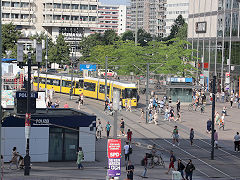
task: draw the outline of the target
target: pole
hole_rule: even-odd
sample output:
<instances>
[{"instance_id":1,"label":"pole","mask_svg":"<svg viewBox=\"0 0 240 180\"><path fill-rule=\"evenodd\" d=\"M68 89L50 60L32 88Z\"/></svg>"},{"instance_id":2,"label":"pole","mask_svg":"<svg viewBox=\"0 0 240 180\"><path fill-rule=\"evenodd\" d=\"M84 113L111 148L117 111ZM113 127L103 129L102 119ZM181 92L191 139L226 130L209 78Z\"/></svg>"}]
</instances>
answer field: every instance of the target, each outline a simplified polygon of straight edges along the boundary
<instances>
[{"instance_id":1,"label":"pole","mask_svg":"<svg viewBox=\"0 0 240 180\"><path fill-rule=\"evenodd\" d=\"M136 0L136 17L135 21L136 19L135 24L135 46L137 46L138 40L138 0Z\"/></svg>"},{"instance_id":2,"label":"pole","mask_svg":"<svg viewBox=\"0 0 240 180\"><path fill-rule=\"evenodd\" d=\"M148 123L148 108L149 104L148 100L149 88L149 63L147 63L147 76L146 91L146 123Z\"/></svg>"},{"instance_id":3,"label":"pole","mask_svg":"<svg viewBox=\"0 0 240 180\"><path fill-rule=\"evenodd\" d=\"M38 63L38 76L37 83L38 81L38 86L37 90L39 91L39 81L40 69L40 63Z\"/></svg>"},{"instance_id":4,"label":"pole","mask_svg":"<svg viewBox=\"0 0 240 180\"><path fill-rule=\"evenodd\" d=\"M27 175L27 177L30 173L30 157L29 153L30 147L29 149L30 133L30 116L31 108L30 110L31 92L31 54L29 51L28 56L28 73L27 90L27 110L25 124L25 128L26 146L26 156L24 158L24 164L25 166L24 171L24 175Z\"/></svg>"},{"instance_id":5,"label":"pole","mask_svg":"<svg viewBox=\"0 0 240 180\"><path fill-rule=\"evenodd\" d=\"M115 110L114 113L114 121L113 128L114 126L113 133L113 138L116 139L117 139L117 110Z\"/></svg>"},{"instance_id":6,"label":"pole","mask_svg":"<svg viewBox=\"0 0 240 180\"><path fill-rule=\"evenodd\" d=\"M2 102L2 95L1 97L2 93L2 16L1 18L2 14L2 10L1 5L2 7L2 1L0 0L0 59L1 57L0 62L0 102ZM2 155L1 147L3 146L1 146L2 140L1 132L2 128L2 122L0 124L0 155ZM0 104L0 120L2 121L2 107ZM0 159L0 165L2 171L2 162Z\"/></svg>"},{"instance_id":7,"label":"pole","mask_svg":"<svg viewBox=\"0 0 240 180\"><path fill-rule=\"evenodd\" d=\"M72 62L71 63L72 67L71 70L72 68L71 81L71 85L70 94L69 92L70 96L70 100L72 100L73 86L73 52L72 55Z\"/></svg>"},{"instance_id":8,"label":"pole","mask_svg":"<svg viewBox=\"0 0 240 180\"><path fill-rule=\"evenodd\" d=\"M215 110L215 101L216 85L216 77L214 74L213 78L212 87L212 94L213 98L212 105L212 128L211 143L212 147L211 152L211 160L214 160L214 126Z\"/></svg>"},{"instance_id":9,"label":"pole","mask_svg":"<svg viewBox=\"0 0 240 180\"><path fill-rule=\"evenodd\" d=\"M47 68L48 60L48 34L46 37L46 54L45 58L46 62L46 76L45 83L46 95L46 99L48 95L47 92L47 78L48 66Z\"/></svg>"},{"instance_id":10,"label":"pole","mask_svg":"<svg viewBox=\"0 0 240 180\"><path fill-rule=\"evenodd\" d=\"M107 74L108 62L108 58L106 55L105 60L105 102L107 99Z\"/></svg>"}]
</instances>

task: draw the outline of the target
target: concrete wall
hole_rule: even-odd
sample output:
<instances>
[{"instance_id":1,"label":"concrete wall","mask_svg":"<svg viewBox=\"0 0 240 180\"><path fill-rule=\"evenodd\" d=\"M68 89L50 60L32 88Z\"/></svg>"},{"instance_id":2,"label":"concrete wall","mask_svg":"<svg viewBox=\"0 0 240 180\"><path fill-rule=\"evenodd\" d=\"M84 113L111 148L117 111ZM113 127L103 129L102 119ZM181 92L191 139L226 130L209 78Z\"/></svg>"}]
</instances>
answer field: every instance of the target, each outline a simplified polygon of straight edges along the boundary
<instances>
[{"instance_id":1,"label":"concrete wall","mask_svg":"<svg viewBox=\"0 0 240 180\"><path fill-rule=\"evenodd\" d=\"M5 162L9 162L11 160L12 154L12 149L14 146L17 147L17 152L19 152L24 158L25 154L26 145L25 134L25 127L3 127L2 130L2 152L4 159ZM49 128L47 127L41 127L37 128L32 126L31 130L30 139L30 151L31 161L34 162L47 162L48 160L48 156L49 136Z\"/></svg>"},{"instance_id":2,"label":"concrete wall","mask_svg":"<svg viewBox=\"0 0 240 180\"><path fill-rule=\"evenodd\" d=\"M95 137L96 131L95 127L93 131L92 130L91 132L89 127L80 127L79 130L79 146L83 148L84 155L85 159L85 161L95 161L95 152L96 150L95 141L96 135Z\"/></svg>"},{"instance_id":3,"label":"concrete wall","mask_svg":"<svg viewBox=\"0 0 240 180\"><path fill-rule=\"evenodd\" d=\"M127 19L127 12L126 5L121 5L119 6L119 10L118 25L118 33L119 35L125 32L126 31L126 27L127 21L126 23Z\"/></svg>"}]
</instances>

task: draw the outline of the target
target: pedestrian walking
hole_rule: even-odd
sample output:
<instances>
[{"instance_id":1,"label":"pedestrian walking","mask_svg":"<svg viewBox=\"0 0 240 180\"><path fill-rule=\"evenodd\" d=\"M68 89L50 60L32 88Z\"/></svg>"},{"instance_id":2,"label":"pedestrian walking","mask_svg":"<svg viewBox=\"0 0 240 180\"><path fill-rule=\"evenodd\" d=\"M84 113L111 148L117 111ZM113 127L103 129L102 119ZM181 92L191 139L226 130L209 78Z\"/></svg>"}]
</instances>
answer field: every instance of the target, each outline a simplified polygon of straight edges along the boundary
<instances>
[{"instance_id":1,"label":"pedestrian walking","mask_svg":"<svg viewBox=\"0 0 240 180\"><path fill-rule=\"evenodd\" d=\"M53 87L49 90L49 94L50 100L54 100L53 99L54 92L55 92Z\"/></svg>"},{"instance_id":2,"label":"pedestrian walking","mask_svg":"<svg viewBox=\"0 0 240 180\"><path fill-rule=\"evenodd\" d=\"M220 119L220 125L219 129L221 129L221 127L224 131L225 121L225 115L223 113Z\"/></svg>"},{"instance_id":3,"label":"pedestrian walking","mask_svg":"<svg viewBox=\"0 0 240 180\"><path fill-rule=\"evenodd\" d=\"M193 171L195 170L195 166L192 164L192 160L190 158L189 161L187 165L186 166L185 170L186 176L186 180L192 180Z\"/></svg>"},{"instance_id":4,"label":"pedestrian walking","mask_svg":"<svg viewBox=\"0 0 240 180\"><path fill-rule=\"evenodd\" d=\"M177 112L177 118L175 122L177 121L181 122L181 112L179 112L181 111Z\"/></svg>"},{"instance_id":5,"label":"pedestrian walking","mask_svg":"<svg viewBox=\"0 0 240 180\"><path fill-rule=\"evenodd\" d=\"M173 151L170 151L170 155L171 153L170 157L170 161L168 171L165 173L168 174L171 168L174 169L175 172L176 170L174 166L175 161L176 163L176 158L173 153Z\"/></svg>"},{"instance_id":6,"label":"pedestrian walking","mask_svg":"<svg viewBox=\"0 0 240 180\"><path fill-rule=\"evenodd\" d=\"M109 138L109 136L111 128L110 122L108 121L106 126L105 129L107 134L107 138Z\"/></svg>"},{"instance_id":7,"label":"pedestrian walking","mask_svg":"<svg viewBox=\"0 0 240 180\"><path fill-rule=\"evenodd\" d=\"M223 104L225 101L225 93L224 90L221 94L221 99Z\"/></svg>"},{"instance_id":8,"label":"pedestrian walking","mask_svg":"<svg viewBox=\"0 0 240 180\"><path fill-rule=\"evenodd\" d=\"M130 99L128 102L128 109L131 113L132 112L132 108L131 110L132 104Z\"/></svg>"},{"instance_id":9,"label":"pedestrian walking","mask_svg":"<svg viewBox=\"0 0 240 180\"><path fill-rule=\"evenodd\" d=\"M178 165L177 172L178 170L181 174L183 180L184 178L184 171L185 167L181 160L182 159L178 159Z\"/></svg>"},{"instance_id":10,"label":"pedestrian walking","mask_svg":"<svg viewBox=\"0 0 240 180\"><path fill-rule=\"evenodd\" d=\"M173 107L171 107L170 111L170 115L169 122L170 120L171 118L174 122L174 111Z\"/></svg>"},{"instance_id":11,"label":"pedestrian walking","mask_svg":"<svg viewBox=\"0 0 240 180\"><path fill-rule=\"evenodd\" d=\"M176 103L177 108L177 112L181 111L180 110L180 100L178 99Z\"/></svg>"},{"instance_id":12,"label":"pedestrian walking","mask_svg":"<svg viewBox=\"0 0 240 180\"><path fill-rule=\"evenodd\" d=\"M120 124L120 136L123 135L121 136L125 136L125 130L124 132L125 125L125 123L122 117Z\"/></svg>"},{"instance_id":13,"label":"pedestrian walking","mask_svg":"<svg viewBox=\"0 0 240 180\"><path fill-rule=\"evenodd\" d=\"M155 111L153 116L154 124L157 125L158 125L158 114L156 110Z\"/></svg>"},{"instance_id":14,"label":"pedestrian walking","mask_svg":"<svg viewBox=\"0 0 240 180\"><path fill-rule=\"evenodd\" d=\"M210 118L207 122L207 133L210 133L211 132L212 122Z\"/></svg>"},{"instance_id":15,"label":"pedestrian walking","mask_svg":"<svg viewBox=\"0 0 240 180\"><path fill-rule=\"evenodd\" d=\"M105 112L108 108L108 101L106 99L104 104L105 106L104 110Z\"/></svg>"},{"instance_id":16,"label":"pedestrian walking","mask_svg":"<svg viewBox=\"0 0 240 180\"><path fill-rule=\"evenodd\" d=\"M80 101L81 105L84 105L84 96L82 92L80 95Z\"/></svg>"},{"instance_id":17,"label":"pedestrian walking","mask_svg":"<svg viewBox=\"0 0 240 180\"><path fill-rule=\"evenodd\" d=\"M100 118L99 120L98 118L98 124L96 128L97 128L97 139L100 138L101 140L103 128L101 122Z\"/></svg>"},{"instance_id":18,"label":"pedestrian walking","mask_svg":"<svg viewBox=\"0 0 240 180\"><path fill-rule=\"evenodd\" d=\"M215 147L217 150L218 146L218 133L215 129L214 132L214 139Z\"/></svg>"},{"instance_id":19,"label":"pedestrian walking","mask_svg":"<svg viewBox=\"0 0 240 180\"><path fill-rule=\"evenodd\" d=\"M144 170L142 176L142 178L146 178L147 169L148 163L148 158L147 160L148 154L149 153L146 153L144 158L141 162L141 165L144 166Z\"/></svg>"},{"instance_id":20,"label":"pedestrian walking","mask_svg":"<svg viewBox=\"0 0 240 180\"><path fill-rule=\"evenodd\" d=\"M239 148L240 144L240 138L239 133L238 131L234 137L234 149L236 153L236 151L240 152L240 146Z\"/></svg>"},{"instance_id":21,"label":"pedestrian walking","mask_svg":"<svg viewBox=\"0 0 240 180\"><path fill-rule=\"evenodd\" d=\"M165 118L163 119L168 120L169 120L169 110L168 106L166 106L165 111Z\"/></svg>"},{"instance_id":22,"label":"pedestrian walking","mask_svg":"<svg viewBox=\"0 0 240 180\"><path fill-rule=\"evenodd\" d=\"M119 111L123 110L122 109L122 99L120 97L119 106Z\"/></svg>"},{"instance_id":23,"label":"pedestrian walking","mask_svg":"<svg viewBox=\"0 0 240 180\"><path fill-rule=\"evenodd\" d=\"M15 147L13 147L12 152L12 159L10 160L10 164L9 169L12 169L12 165L15 164L16 165L16 169L18 169L18 161L19 153L17 152L17 148Z\"/></svg>"},{"instance_id":24,"label":"pedestrian walking","mask_svg":"<svg viewBox=\"0 0 240 180\"><path fill-rule=\"evenodd\" d=\"M82 149L82 147L80 147L78 148L77 157L77 161L78 169L84 169L83 164L82 166L82 162L84 159L84 155Z\"/></svg>"},{"instance_id":25,"label":"pedestrian walking","mask_svg":"<svg viewBox=\"0 0 240 180\"><path fill-rule=\"evenodd\" d=\"M194 132L193 128L191 128L190 133L190 144L192 147L193 143L194 136Z\"/></svg>"},{"instance_id":26,"label":"pedestrian walking","mask_svg":"<svg viewBox=\"0 0 240 180\"><path fill-rule=\"evenodd\" d=\"M125 108L127 112L128 110L128 100L126 98L125 103Z\"/></svg>"},{"instance_id":27,"label":"pedestrian walking","mask_svg":"<svg viewBox=\"0 0 240 180\"><path fill-rule=\"evenodd\" d=\"M175 146L175 142L177 142L179 147L180 144L179 139L179 135L177 126L175 126L173 132L172 131L173 142L173 146Z\"/></svg>"},{"instance_id":28,"label":"pedestrian walking","mask_svg":"<svg viewBox=\"0 0 240 180\"><path fill-rule=\"evenodd\" d=\"M152 109L149 109L149 123L152 123Z\"/></svg>"},{"instance_id":29,"label":"pedestrian walking","mask_svg":"<svg viewBox=\"0 0 240 180\"><path fill-rule=\"evenodd\" d=\"M78 102L78 108L80 111L81 101L81 95L79 95Z\"/></svg>"},{"instance_id":30,"label":"pedestrian walking","mask_svg":"<svg viewBox=\"0 0 240 180\"><path fill-rule=\"evenodd\" d=\"M134 167L131 162L132 161L128 161L128 165L126 167L127 175L127 179L129 180L133 180L133 177Z\"/></svg>"},{"instance_id":31,"label":"pedestrian walking","mask_svg":"<svg viewBox=\"0 0 240 180\"><path fill-rule=\"evenodd\" d=\"M139 119L142 120L144 119L144 109L142 107L141 111L141 115Z\"/></svg>"},{"instance_id":32,"label":"pedestrian walking","mask_svg":"<svg viewBox=\"0 0 240 180\"><path fill-rule=\"evenodd\" d=\"M230 106L232 109L233 101L233 96L231 96L230 101Z\"/></svg>"},{"instance_id":33,"label":"pedestrian walking","mask_svg":"<svg viewBox=\"0 0 240 180\"><path fill-rule=\"evenodd\" d=\"M125 147L124 145L124 149L125 161L129 161L131 152L132 151L131 148L132 148L128 141L127 140Z\"/></svg>"},{"instance_id":34,"label":"pedestrian walking","mask_svg":"<svg viewBox=\"0 0 240 180\"><path fill-rule=\"evenodd\" d=\"M131 143L132 137L132 132L129 128L127 132L127 141Z\"/></svg>"}]
</instances>

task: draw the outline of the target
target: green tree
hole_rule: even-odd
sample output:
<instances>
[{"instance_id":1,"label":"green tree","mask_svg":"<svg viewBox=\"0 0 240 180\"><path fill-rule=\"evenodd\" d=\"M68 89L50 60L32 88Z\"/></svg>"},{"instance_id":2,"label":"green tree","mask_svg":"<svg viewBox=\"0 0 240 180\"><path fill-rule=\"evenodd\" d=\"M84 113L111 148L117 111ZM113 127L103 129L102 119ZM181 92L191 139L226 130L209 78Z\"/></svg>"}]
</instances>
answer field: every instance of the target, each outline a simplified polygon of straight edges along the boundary
<instances>
[{"instance_id":1,"label":"green tree","mask_svg":"<svg viewBox=\"0 0 240 180\"><path fill-rule=\"evenodd\" d=\"M183 40L187 40L188 26L188 24L186 23L184 23L183 26L180 27L178 31L178 32L175 37Z\"/></svg>"},{"instance_id":2,"label":"green tree","mask_svg":"<svg viewBox=\"0 0 240 180\"><path fill-rule=\"evenodd\" d=\"M2 26L2 48L3 56L7 57L6 56L6 51L12 51L10 58L16 58L17 54L17 42L21 35L21 32L15 28L17 27L11 23L10 24L6 24Z\"/></svg>"},{"instance_id":3,"label":"green tree","mask_svg":"<svg viewBox=\"0 0 240 180\"><path fill-rule=\"evenodd\" d=\"M171 32L169 36L169 39L175 38L178 33L179 29L185 24L185 21L181 14L175 19L174 23L171 28Z\"/></svg>"},{"instance_id":4,"label":"green tree","mask_svg":"<svg viewBox=\"0 0 240 180\"><path fill-rule=\"evenodd\" d=\"M65 64L69 64L70 62L70 49L68 44L65 40L63 35L61 33L57 38L56 43L49 47L48 56L49 62L54 63Z\"/></svg>"},{"instance_id":5,"label":"green tree","mask_svg":"<svg viewBox=\"0 0 240 180\"><path fill-rule=\"evenodd\" d=\"M103 35L103 40L105 45L110 45L114 44L115 41L119 40L119 36L117 34L114 30L106 30Z\"/></svg>"},{"instance_id":6,"label":"green tree","mask_svg":"<svg viewBox=\"0 0 240 180\"><path fill-rule=\"evenodd\" d=\"M86 37L82 37L84 38L79 42L80 53L83 55L83 59L84 58L88 57L91 49L92 48L98 45L102 45L103 43L103 38L101 34L99 33L95 33L93 34L92 34Z\"/></svg>"},{"instance_id":7,"label":"green tree","mask_svg":"<svg viewBox=\"0 0 240 180\"><path fill-rule=\"evenodd\" d=\"M131 40L129 41L134 41L134 35L133 31L129 31L131 30L124 32L122 35L121 39L124 41Z\"/></svg>"}]
</instances>

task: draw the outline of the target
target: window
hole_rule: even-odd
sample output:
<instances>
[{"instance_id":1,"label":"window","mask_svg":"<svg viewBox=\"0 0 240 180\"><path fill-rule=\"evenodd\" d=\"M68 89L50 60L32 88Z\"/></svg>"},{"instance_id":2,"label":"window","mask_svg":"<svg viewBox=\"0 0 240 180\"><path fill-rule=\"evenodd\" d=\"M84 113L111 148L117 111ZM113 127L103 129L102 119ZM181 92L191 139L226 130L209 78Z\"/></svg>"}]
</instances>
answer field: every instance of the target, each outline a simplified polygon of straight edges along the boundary
<instances>
[{"instance_id":1,"label":"window","mask_svg":"<svg viewBox=\"0 0 240 180\"><path fill-rule=\"evenodd\" d=\"M60 20L61 19L61 15L54 15L53 18L53 20Z\"/></svg>"},{"instance_id":2,"label":"window","mask_svg":"<svg viewBox=\"0 0 240 180\"><path fill-rule=\"evenodd\" d=\"M84 10L88 10L88 5L82 5L81 3L80 8L80 9Z\"/></svg>"},{"instance_id":3,"label":"window","mask_svg":"<svg viewBox=\"0 0 240 180\"><path fill-rule=\"evenodd\" d=\"M10 13L3 13L2 16L2 18L9 18L10 17Z\"/></svg>"},{"instance_id":4,"label":"window","mask_svg":"<svg viewBox=\"0 0 240 180\"><path fill-rule=\"evenodd\" d=\"M26 8L27 8L29 7L29 3L22 2L21 5L21 7Z\"/></svg>"},{"instance_id":5,"label":"window","mask_svg":"<svg viewBox=\"0 0 240 180\"><path fill-rule=\"evenodd\" d=\"M129 98L137 98L137 89L126 88L123 92L123 97L124 99Z\"/></svg>"},{"instance_id":6,"label":"window","mask_svg":"<svg viewBox=\"0 0 240 180\"><path fill-rule=\"evenodd\" d=\"M18 2L12 2L11 7L20 7L20 3Z\"/></svg>"},{"instance_id":7,"label":"window","mask_svg":"<svg viewBox=\"0 0 240 180\"><path fill-rule=\"evenodd\" d=\"M79 20L79 16L71 16L71 20L78 21Z\"/></svg>"},{"instance_id":8,"label":"window","mask_svg":"<svg viewBox=\"0 0 240 180\"><path fill-rule=\"evenodd\" d=\"M52 81L52 85L56 86L60 86L60 80L57 80L53 79Z\"/></svg>"},{"instance_id":9,"label":"window","mask_svg":"<svg viewBox=\"0 0 240 180\"><path fill-rule=\"evenodd\" d=\"M62 82L62 86L65 87L71 87L71 81L69 81L63 80Z\"/></svg>"},{"instance_id":10,"label":"window","mask_svg":"<svg viewBox=\"0 0 240 180\"><path fill-rule=\"evenodd\" d=\"M97 8L97 6L95 5L90 5L90 10L96 10Z\"/></svg>"},{"instance_id":11,"label":"window","mask_svg":"<svg viewBox=\"0 0 240 180\"><path fill-rule=\"evenodd\" d=\"M59 3L54 3L54 8L59 9L61 9L61 4Z\"/></svg>"},{"instance_id":12,"label":"window","mask_svg":"<svg viewBox=\"0 0 240 180\"><path fill-rule=\"evenodd\" d=\"M70 5L72 6L72 9L79 9L79 5L75 4Z\"/></svg>"},{"instance_id":13,"label":"window","mask_svg":"<svg viewBox=\"0 0 240 180\"><path fill-rule=\"evenodd\" d=\"M2 4L3 7L10 7L10 2L7 2L3 1Z\"/></svg>"},{"instance_id":14,"label":"window","mask_svg":"<svg viewBox=\"0 0 240 180\"><path fill-rule=\"evenodd\" d=\"M84 82L84 90L93 91L95 91L96 84L94 83Z\"/></svg>"},{"instance_id":15,"label":"window","mask_svg":"<svg viewBox=\"0 0 240 180\"><path fill-rule=\"evenodd\" d=\"M21 19L28 19L29 17L29 15L27 14L21 14Z\"/></svg>"},{"instance_id":16,"label":"window","mask_svg":"<svg viewBox=\"0 0 240 180\"><path fill-rule=\"evenodd\" d=\"M19 14L11 14L11 18L14 19L18 19L19 18Z\"/></svg>"},{"instance_id":17,"label":"window","mask_svg":"<svg viewBox=\"0 0 240 180\"><path fill-rule=\"evenodd\" d=\"M70 4L62 4L62 9L70 9Z\"/></svg>"},{"instance_id":18,"label":"window","mask_svg":"<svg viewBox=\"0 0 240 180\"><path fill-rule=\"evenodd\" d=\"M96 17L94 16L90 16L89 19L89 21L96 21Z\"/></svg>"},{"instance_id":19,"label":"window","mask_svg":"<svg viewBox=\"0 0 240 180\"><path fill-rule=\"evenodd\" d=\"M105 85L103 85L101 84L99 88L99 93L105 93ZM107 86L107 92L109 95L110 87L110 86Z\"/></svg>"},{"instance_id":20,"label":"window","mask_svg":"<svg viewBox=\"0 0 240 180\"><path fill-rule=\"evenodd\" d=\"M41 84L45 84L45 82L46 78L40 78L39 81Z\"/></svg>"}]
</instances>

